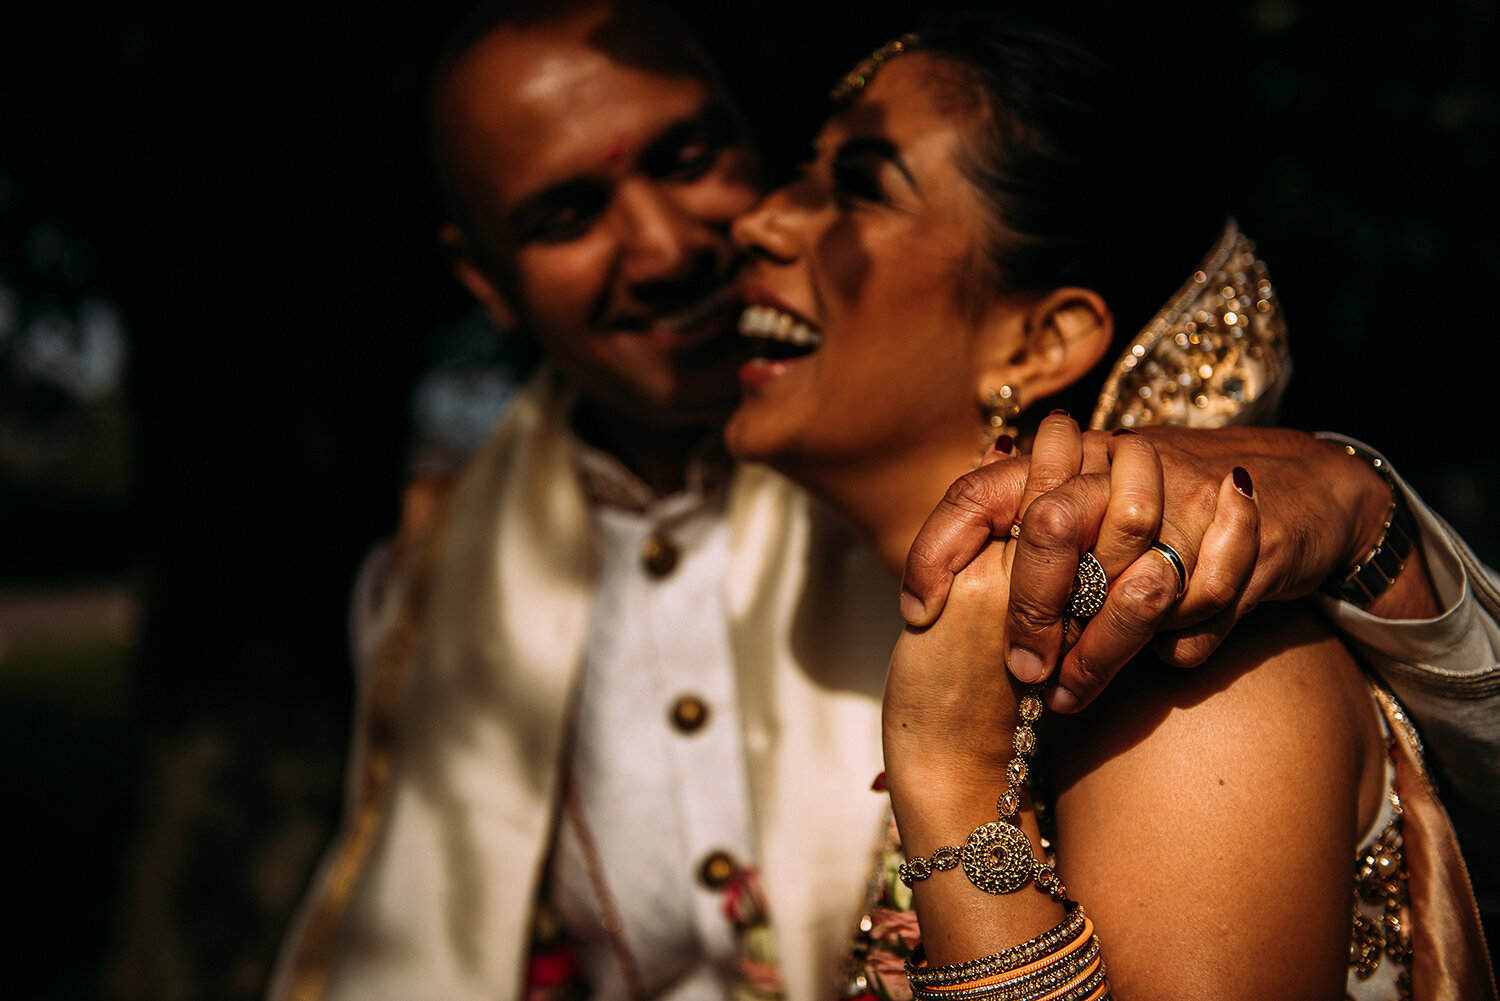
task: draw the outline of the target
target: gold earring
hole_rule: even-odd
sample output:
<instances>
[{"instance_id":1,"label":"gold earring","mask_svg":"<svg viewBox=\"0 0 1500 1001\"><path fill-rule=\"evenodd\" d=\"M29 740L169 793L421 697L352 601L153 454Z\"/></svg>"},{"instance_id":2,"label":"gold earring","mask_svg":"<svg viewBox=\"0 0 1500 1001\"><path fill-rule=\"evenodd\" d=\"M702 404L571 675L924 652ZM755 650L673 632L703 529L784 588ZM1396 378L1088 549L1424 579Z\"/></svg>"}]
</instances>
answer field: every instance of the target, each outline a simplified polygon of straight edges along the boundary
<instances>
[{"instance_id":1,"label":"gold earring","mask_svg":"<svg viewBox=\"0 0 1500 1001\"><path fill-rule=\"evenodd\" d=\"M976 469L989 449L1002 435L1014 441L1018 433L1017 429L1009 425L1021 411L1015 392L1007 383L997 387L985 389L983 402L985 421L980 433L980 451L973 464Z\"/></svg>"}]
</instances>

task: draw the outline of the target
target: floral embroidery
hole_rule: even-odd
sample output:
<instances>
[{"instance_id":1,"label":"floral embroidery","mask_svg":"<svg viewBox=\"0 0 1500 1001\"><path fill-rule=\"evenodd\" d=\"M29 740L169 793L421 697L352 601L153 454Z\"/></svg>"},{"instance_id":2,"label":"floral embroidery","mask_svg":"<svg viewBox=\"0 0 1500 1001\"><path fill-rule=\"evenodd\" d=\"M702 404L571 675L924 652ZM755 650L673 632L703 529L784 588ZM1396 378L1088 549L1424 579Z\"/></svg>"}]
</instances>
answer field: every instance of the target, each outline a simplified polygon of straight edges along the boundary
<instances>
[{"instance_id":1,"label":"floral embroidery","mask_svg":"<svg viewBox=\"0 0 1500 1001\"><path fill-rule=\"evenodd\" d=\"M527 961L524 997L527 1001L584 1001L589 995L589 985L575 944L568 938L552 908L544 901L533 916L533 940L531 952Z\"/></svg>"},{"instance_id":2,"label":"floral embroidery","mask_svg":"<svg viewBox=\"0 0 1500 1001\"><path fill-rule=\"evenodd\" d=\"M900 847L899 835L893 819L888 822L885 838L879 850L867 893L866 903L846 966L839 997L867 1001L910 1001L912 995L904 970L906 959L920 942L920 933L912 904L912 892L898 877L898 869L905 859ZM883 791L882 783L877 779L875 791Z\"/></svg>"},{"instance_id":3,"label":"floral embroidery","mask_svg":"<svg viewBox=\"0 0 1500 1001\"><path fill-rule=\"evenodd\" d=\"M734 1001L781 1001L785 992L766 900L756 869L743 867L724 886L722 910L735 932L740 952L735 961L736 981L730 994ZM534 915L532 948L527 964L525 995L526 1001L585 1001L593 993L576 943L570 939L544 896Z\"/></svg>"},{"instance_id":4,"label":"floral embroidery","mask_svg":"<svg viewBox=\"0 0 1500 1001\"><path fill-rule=\"evenodd\" d=\"M740 979L732 993L736 1001L767 1001L784 997L784 987L776 954L774 938L769 920L769 910L756 869L745 867L737 871L724 888L724 913L736 932L740 953L735 965Z\"/></svg>"}]
</instances>

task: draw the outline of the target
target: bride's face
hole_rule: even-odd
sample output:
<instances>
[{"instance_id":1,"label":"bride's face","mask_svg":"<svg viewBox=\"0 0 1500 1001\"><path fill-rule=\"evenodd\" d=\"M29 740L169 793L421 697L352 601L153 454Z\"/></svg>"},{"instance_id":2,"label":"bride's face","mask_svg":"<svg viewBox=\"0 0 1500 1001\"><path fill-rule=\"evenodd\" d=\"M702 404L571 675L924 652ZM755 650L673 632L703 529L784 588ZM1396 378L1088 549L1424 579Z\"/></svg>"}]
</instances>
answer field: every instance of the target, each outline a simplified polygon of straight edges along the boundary
<instances>
[{"instance_id":1,"label":"bride's face","mask_svg":"<svg viewBox=\"0 0 1500 1001\"><path fill-rule=\"evenodd\" d=\"M796 470L887 458L894 451L938 443L967 448L975 441L980 420L976 349L979 317L992 307L980 284L981 202L954 162L965 127L974 115L955 71L934 57L911 52L884 65L853 104L828 121L815 144L816 157L797 180L774 192L735 225L735 238L751 254L741 332L761 340L761 356L741 368L742 402L730 420L725 438L735 454Z\"/></svg>"}]
</instances>

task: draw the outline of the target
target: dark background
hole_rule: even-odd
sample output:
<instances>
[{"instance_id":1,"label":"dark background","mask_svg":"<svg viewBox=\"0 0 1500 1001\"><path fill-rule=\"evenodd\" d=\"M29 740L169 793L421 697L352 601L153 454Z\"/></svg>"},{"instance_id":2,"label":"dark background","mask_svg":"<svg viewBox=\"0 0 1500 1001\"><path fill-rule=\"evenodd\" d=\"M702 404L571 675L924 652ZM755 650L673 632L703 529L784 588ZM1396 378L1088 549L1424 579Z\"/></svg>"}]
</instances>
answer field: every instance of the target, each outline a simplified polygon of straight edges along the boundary
<instances>
[{"instance_id":1,"label":"dark background","mask_svg":"<svg viewBox=\"0 0 1500 1001\"><path fill-rule=\"evenodd\" d=\"M420 140L421 87L441 26L456 5L298 0L243 6L68 0L0 14L0 271L27 309L107 290L128 328L128 377L111 399L82 408L58 393L11 385L0 396L0 434L65 445L86 417L110 445L68 453L82 477L0 471L0 752L4 753L12 949L5 994L20 998L250 998L259 995L276 940L335 817L351 689L344 623L349 580L368 543L391 529L411 437L409 397L442 334L470 312L433 245L437 217ZM1496 269L1497 30L1495 5L1457 0L1359 9L1307 0L1236 0L1170 9L1079 5L1067 16L1105 28L1137 58L1159 62L1207 97L1212 113L1161 139L1162 158L1210 156L1214 131L1226 133L1238 216L1269 262L1289 316L1298 368L1284 416L1289 425L1346 431L1377 446L1494 564L1500 535L1485 517L1500 481L1487 427L1493 409L1491 327ZM724 56L781 163L797 155L833 77L906 23L899 4L793 4L778 0L697 13ZM65 235L71 267L36 252L38 231Z\"/></svg>"}]
</instances>

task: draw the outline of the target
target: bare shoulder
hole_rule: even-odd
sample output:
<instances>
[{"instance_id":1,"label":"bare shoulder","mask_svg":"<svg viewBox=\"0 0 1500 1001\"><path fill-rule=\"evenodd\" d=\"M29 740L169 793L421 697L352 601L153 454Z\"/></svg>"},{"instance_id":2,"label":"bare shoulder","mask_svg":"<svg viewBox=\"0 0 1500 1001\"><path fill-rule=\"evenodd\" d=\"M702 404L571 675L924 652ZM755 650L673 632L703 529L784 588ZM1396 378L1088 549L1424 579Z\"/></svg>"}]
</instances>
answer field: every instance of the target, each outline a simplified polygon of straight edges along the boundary
<instances>
[{"instance_id":1,"label":"bare shoulder","mask_svg":"<svg viewBox=\"0 0 1500 1001\"><path fill-rule=\"evenodd\" d=\"M1355 843L1379 793L1381 741L1367 686L1352 655L1314 613L1295 604L1265 608L1246 618L1208 664L1186 672L1143 661L1129 665L1093 707L1057 726L1043 751L1056 802L1060 864L1072 891L1095 918L1118 997L1342 997Z\"/></svg>"}]
</instances>

